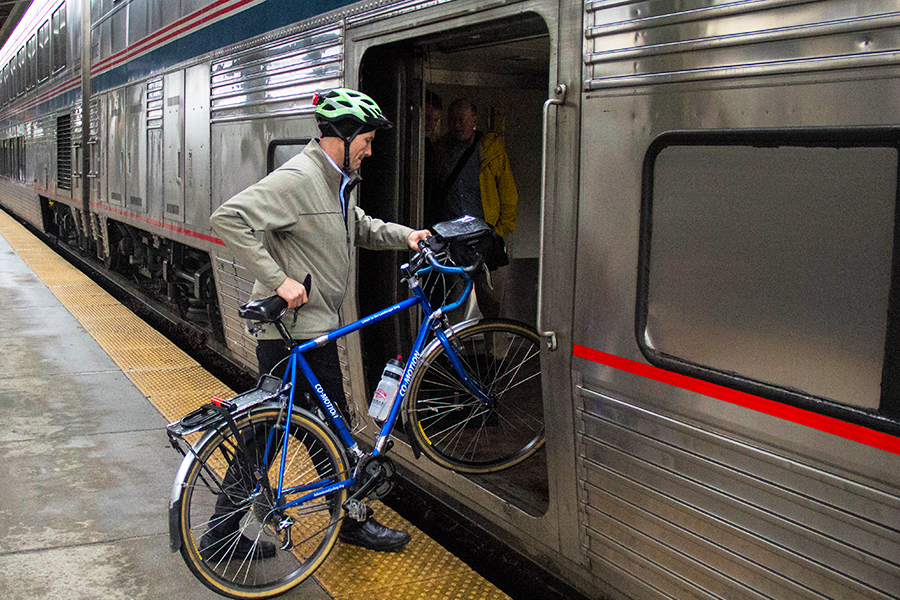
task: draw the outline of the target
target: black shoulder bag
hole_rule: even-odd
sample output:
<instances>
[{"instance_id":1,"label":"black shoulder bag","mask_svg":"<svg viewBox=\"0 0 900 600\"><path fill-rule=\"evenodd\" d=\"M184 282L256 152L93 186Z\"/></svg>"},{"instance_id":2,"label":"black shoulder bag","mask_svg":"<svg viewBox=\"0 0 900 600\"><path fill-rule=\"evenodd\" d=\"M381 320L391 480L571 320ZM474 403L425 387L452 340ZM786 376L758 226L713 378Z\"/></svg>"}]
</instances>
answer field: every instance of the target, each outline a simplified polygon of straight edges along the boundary
<instances>
[{"instance_id":1,"label":"black shoulder bag","mask_svg":"<svg viewBox=\"0 0 900 600\"><path fill-rule=\"evenodd\" d=\"M492 225L493 233L492 244L484 251L484 261L489 270L492 271L509 264L509 259L507 254L503 237L497 234L495 225ZM477 145L483 133L476 130L474 139L470 145L461 156L450 175L446 179L438 197L441 205L444 203L451 187L474 152Z\"/></svg>"}]
</instances>

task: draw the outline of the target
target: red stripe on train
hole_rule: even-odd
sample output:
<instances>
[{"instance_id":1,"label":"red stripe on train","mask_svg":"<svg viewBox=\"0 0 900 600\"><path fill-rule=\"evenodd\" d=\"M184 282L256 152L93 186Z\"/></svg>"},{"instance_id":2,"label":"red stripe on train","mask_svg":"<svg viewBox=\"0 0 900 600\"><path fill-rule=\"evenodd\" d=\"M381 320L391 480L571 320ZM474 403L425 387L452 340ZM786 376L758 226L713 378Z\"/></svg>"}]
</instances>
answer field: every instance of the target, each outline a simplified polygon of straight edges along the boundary
<instances>
[{"instance_id":1,"label":"red stripe on train","mask_svg":"<svg viewBox=\"0 0 900 600\"><path fill-rule=\"evenodd\" d=\"M141 40L135 44L91 66L92 76L96 75L120 64L126 60L158 48L174 38L194 31L201 28L213 20L231 12L237 12L247 5L258 0L240 0L232 5L233 0L219 0L196 12L186 16Z\"/></svg>"},{"instance_id":2,"label":"red stripe on train","mask_svg":"<svg viewBox=\"0 0 900 600\"><path fill-rule=\"evenodd\" d=\"M160 227L209 242L224 246L224 242L218 238L204 234L179 226L168 223L162 222L135 214L124 210L109 206L93 203L89 206L96 208L119 214L125 216L156 226Z\"/></svg>"},{"instance_id":3,"label":"red stripe on train","mask_svg":"<svg viewBox=\"0 0 900 600\"><path fill-rule=\"evenodd\" d=\"M576 344L573 344L573 355L587 360L713 398L776 417L896 454L900 454L900 438L858 425L719 385L676 373Z\"/></svg>"}]
</instances>

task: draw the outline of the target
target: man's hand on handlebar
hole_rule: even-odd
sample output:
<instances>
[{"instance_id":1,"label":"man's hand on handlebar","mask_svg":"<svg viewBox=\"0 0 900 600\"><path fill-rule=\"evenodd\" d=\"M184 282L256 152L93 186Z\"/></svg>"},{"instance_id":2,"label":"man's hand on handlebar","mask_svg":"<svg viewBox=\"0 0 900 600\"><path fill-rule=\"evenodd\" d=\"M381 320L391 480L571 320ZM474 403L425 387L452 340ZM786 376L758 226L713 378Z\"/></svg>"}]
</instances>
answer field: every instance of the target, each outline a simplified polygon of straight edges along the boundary
<instances>
[{"instance_id":1,"label":"man's hand on handlebar","mask_svg":"<svg viewBox=\"0 0 900 600\"><path fill-rule=\"evenodd\" d=\"M428 230L416 230L411 233L408 238L408 244L410 248L415 251L419 251L419 242L426 240L427 237L431 235L431 232Z\"/></svg>"}]
</instances>

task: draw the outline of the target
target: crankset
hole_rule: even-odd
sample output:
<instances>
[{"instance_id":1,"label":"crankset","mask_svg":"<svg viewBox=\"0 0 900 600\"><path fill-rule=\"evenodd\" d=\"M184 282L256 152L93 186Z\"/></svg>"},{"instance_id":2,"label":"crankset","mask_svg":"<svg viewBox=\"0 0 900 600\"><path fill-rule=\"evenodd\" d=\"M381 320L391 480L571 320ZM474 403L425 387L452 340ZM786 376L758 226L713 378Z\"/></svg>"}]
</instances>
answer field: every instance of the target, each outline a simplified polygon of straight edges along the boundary
<instances>
[{"instance_id":1,"label":"crankset","mask_svg":"<svg viewBox=\"0 0 900 600\"><path fill-rule=\"evenodd\" d=\"M394 484L393 480L396 470L391 460L383 455L365 458L357 470L359 483L348 500L343 505L343 509L348 510L366 498L376 500L384 497L390 492Z\"/></svg>"},{"instance_id":2,"label":"crankset","mask_svg":"<svg viewBox=\"0 0 900 600\"><path fill-rule=\"evenodd\" d=\"M392 461L383 455L380 455L375 457L371 457L365 464L363 470L367 478L367 480L364 486L368 486L371 480L373 488L368 494L369 499L380 499L387 495L392 489L394 485L393 479L396 473L396 469Z\"/></svg>"}]
</instances>

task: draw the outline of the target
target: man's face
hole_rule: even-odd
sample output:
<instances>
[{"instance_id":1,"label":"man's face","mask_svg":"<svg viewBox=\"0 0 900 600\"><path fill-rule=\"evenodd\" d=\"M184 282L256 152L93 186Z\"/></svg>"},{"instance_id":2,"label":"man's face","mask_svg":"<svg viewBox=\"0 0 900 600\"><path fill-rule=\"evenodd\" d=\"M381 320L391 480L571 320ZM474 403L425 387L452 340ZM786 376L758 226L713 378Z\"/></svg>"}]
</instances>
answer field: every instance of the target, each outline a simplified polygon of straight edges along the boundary
<instances>
[{"instance_id":1,"label":"man's face","mask_svg":"<svg viewBox=\"0 0 900 600\"><path fill-rule=\"evenodd\" d=\"M450 111L448 123L450 135L458 142L467 142L471 140L474 135L477 122L477 115L473 112L469 106L461 105L457 105Z\"/></svg>"},{"instance_id":2,"label":"man's face","mask_svg":"<svg viewBox=\"0 0 900 600\"><path fill-rule=\"evenodd\" d=\"M372 154L372 142L375 136L375 131L371 131L366 133L356 136L351 143L349 153L349 166L351 171L357 171L361 164L362 160Z\"/></svg>"}]
</instances>

